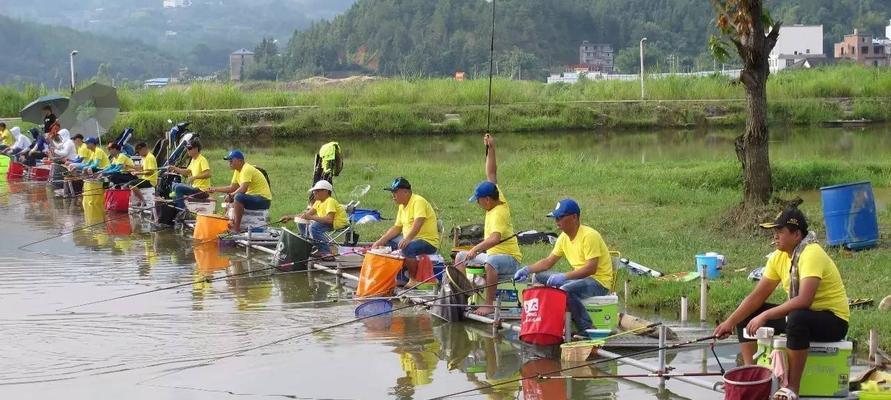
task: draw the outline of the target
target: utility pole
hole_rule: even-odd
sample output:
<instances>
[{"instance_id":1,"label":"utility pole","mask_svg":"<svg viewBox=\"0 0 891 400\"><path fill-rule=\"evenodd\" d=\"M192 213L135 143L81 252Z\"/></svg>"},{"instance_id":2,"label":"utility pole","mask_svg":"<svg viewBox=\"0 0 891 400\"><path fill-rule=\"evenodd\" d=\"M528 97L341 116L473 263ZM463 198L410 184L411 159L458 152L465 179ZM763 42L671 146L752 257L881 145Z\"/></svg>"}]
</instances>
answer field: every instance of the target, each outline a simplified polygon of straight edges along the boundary
<instances>
[{"instance_id":1,"label":"utility pole","mask_svg":"<svg viewBox=\"0 0 891 400\"><path fill-rule=\"evenodd\" d=\"M645 99L644 76L644 51L643 42L648 39L645 37L640 40L640 78L641 96L641 100Z\"/></svg>"},{"instance_id":2,"label":"utility pole","mask_svg":"<svg viewBox=\"0 0 891 400\"><path fill-rule=\"evenodd\" d=\"M75 78L74 57L78 54L78 50L72 50L70 53L70 90L72 94L74 93L76 86Z\"/></svg>"}]
</instances>

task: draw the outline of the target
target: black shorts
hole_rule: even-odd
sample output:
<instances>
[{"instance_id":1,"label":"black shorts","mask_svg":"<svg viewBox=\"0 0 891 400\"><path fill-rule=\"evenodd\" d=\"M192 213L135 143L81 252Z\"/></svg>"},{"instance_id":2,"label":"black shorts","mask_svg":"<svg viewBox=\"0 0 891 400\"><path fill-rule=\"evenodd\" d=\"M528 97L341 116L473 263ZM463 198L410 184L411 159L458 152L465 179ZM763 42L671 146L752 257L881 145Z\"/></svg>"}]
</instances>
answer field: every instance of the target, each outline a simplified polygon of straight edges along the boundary
<instances>
[{"instance_id":1,"label":"black shorts","mask_svg":"<svg viewBox=\"0 0 891 400\"><path fill-rule=\"evenodd\" d=\"M848 322L840 318L828 310L816 311L806 309L792 311L787 317L768 321L764 326L773 328L776 334L787 334L787 348L791 350L805 350L809 348L811 341L824 342L833 342L842 340L846 336L848 329ZM743 335L743 330L750 321L765 311L778 305L765 303L754 312L737 325L737 335L740 342L751 342L755 339L746 339Z\"/></svg>"}]
</instances>

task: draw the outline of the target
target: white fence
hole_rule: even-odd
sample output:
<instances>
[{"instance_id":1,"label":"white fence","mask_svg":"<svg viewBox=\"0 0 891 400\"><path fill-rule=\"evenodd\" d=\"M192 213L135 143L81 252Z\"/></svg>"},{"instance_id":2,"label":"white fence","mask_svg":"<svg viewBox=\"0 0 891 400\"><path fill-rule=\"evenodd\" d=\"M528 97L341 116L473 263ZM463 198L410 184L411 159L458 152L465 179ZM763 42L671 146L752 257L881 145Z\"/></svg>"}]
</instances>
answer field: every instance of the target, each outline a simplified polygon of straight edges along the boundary
<instances>
[{"instance_id":1,"label":"white fence","mask_svg":"<svg viewBox=\"0 0 891 400\"><path fill-rule=\"evenodd\" d=\"M547 78L547 83L568 83L572 84L577 82L582 77L592 81L605 80L636 81L640 79L640 74L605 74L598 72L588 72L586 73L565 73L558 75L552 75ZM669 77L705 77L717 74L738 80L742 69L729 69L731 70L713 71L705 71L685 73L664 73L646 74L647 79L661 79Z\"/></svg>"}]
</instances>

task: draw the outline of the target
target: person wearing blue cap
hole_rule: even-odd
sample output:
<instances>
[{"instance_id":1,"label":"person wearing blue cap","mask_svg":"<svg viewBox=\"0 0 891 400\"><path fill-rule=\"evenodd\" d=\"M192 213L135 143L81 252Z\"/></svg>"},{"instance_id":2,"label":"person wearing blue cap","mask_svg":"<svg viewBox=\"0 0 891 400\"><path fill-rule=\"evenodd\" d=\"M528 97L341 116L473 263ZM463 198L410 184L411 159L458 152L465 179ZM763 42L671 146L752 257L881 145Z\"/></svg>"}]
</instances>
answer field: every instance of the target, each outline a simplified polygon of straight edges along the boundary
<instances>
[{"instance_id":1,"label":"person wearing blue cap","mask_svg":"<svg viewBox=\"0 0 891 400\"><path fill-rule=\"evenodd\" d=\"M592 322L582 302L586 298L607 295L612 287L613 277L612 259L607 246L599 232L590 227L580 224L580 208L577 202L569 197L559 201L555 209L546 216L553 218L561 232L550 255L532 265L519 269L514 276L515 280L521 281L526 280L531 272L535 273L536 282L561 289L568 293L567 300L572 319L578 329L582 332L592 327ZM561 273L549 271L560 259L565 257L572 268L571 272Z\"/></svg>"},{"instance_id":2,"label":"person wearing blue cap","mask_svg":"<svg viewBox=\"0 0 891 400\"><path fill-rule=\"evenodd\" d=\"M376 248L387 245L394 250L399 249L405 257L405 267L411 280L417 274L417 256L435 254L438 249L439 241L439 233L437 227L437 215L428 201L419 195L413 193L411 184L403 177L397 177L392 181L391 185L383 190L391 192L393 200L398 206L394 225L381 236L371 247Z\"/></svg>"},{"instance_id":3,"label":"person wearing blue cap","mask_svg":"<svg viewBox=\"0 0 891 400\"><path fill-rule=\"evenodd\" d=\"M485 167L487 179L476 186L474 193L470 198L469 202L475 202L486 212L484 226L484 240L469 250L457 253L455 261L459 269L463 271L468 263L485 266L486 278L485 303L474 312L479 315L488 315L494 311L493 305L497 290L496 285L501 280L513 276L519 267L522 257L518 242L512 224L510 207L502 190L497 184L497 166L495 153L494 138L487 133L484 137L484 143L487 147Z\"/></svg>"},{"instance_id":4,"label":"person wearing blue cap","mask_svg":"<svg viewBox=\"0 0 891 400\"><path fill-rule=\"evenodd\" d=\"M94 170L102 170L110 165L110 161L107 153L98 146L100 140L96 137L90 137L85 140L86 147L90 152L89 158L84 159L82 163L77 168L83 169L86 173L90 173Z\"/></svg>"},{"instance_id":5,"label":"person wearing blue cap","mask_svg":"<svg viewBox=\"0 0 891 400\"><path fill-rule=\"evenodd\" d=\"M186 148L187 155L191 158L187 168L181 168L171 165L167 167L168 172L176 173L185 178L185 182L178 183L174 183L171 188L174 206L181 210L176 219L184 220L187 214L185 203L185 198L190 197L196 199L203 200L208 198L207 190L210 186L211 173L209 161L201 153L202 146L200 142L195 139L187 143Z\"/></svg>"},{"instance_id":6,"label":"person wearing blue cap","mask_svg":"<svg viewBox=\"0 0 891 400\"><path fill-rule=\"evenodd\" d=\"M221 192L229 194L233 209L232 232L241 233L241 221L245 210L267 210L271 207L272 196L269 184L265 176L259 169L245 161L244 154L238 150L231 150L224 158L234 172L229 186L208 188L207 193Z\"/></svg>"}]
</instances>

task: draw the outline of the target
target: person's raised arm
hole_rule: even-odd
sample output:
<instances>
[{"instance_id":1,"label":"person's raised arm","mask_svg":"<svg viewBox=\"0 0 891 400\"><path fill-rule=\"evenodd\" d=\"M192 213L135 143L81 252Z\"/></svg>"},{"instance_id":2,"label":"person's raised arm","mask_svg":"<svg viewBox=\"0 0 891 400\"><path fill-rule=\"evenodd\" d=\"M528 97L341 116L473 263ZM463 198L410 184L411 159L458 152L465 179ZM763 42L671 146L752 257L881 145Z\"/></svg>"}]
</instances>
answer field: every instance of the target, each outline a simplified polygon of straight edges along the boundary
<instances>
[{"instance_id":1,"label":"person's raised arm","mask_svg":"<svg viewBox=\"0 0 891 400\"><path fill-rule=\"evenodd\" d=\"M485 165L487 180L492 183L497 184L497 166L495 150L494 139L491 135L487 133L484 137L484 142L487 148Z\"/></svg>"}]
</instances>

